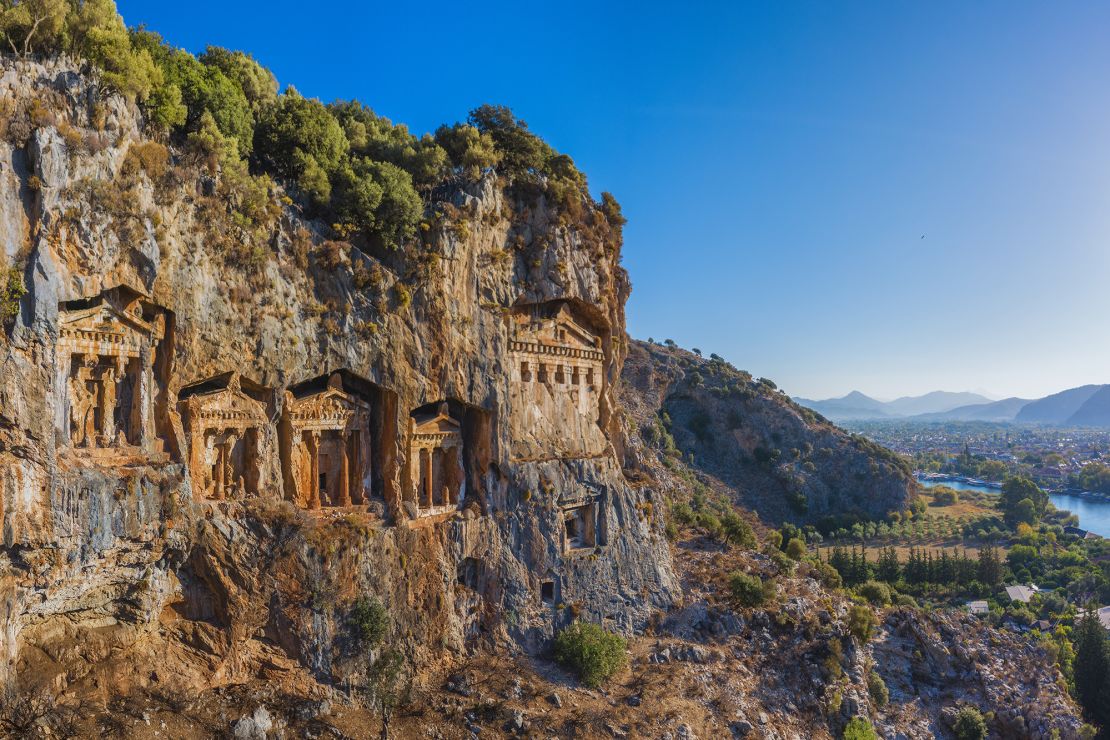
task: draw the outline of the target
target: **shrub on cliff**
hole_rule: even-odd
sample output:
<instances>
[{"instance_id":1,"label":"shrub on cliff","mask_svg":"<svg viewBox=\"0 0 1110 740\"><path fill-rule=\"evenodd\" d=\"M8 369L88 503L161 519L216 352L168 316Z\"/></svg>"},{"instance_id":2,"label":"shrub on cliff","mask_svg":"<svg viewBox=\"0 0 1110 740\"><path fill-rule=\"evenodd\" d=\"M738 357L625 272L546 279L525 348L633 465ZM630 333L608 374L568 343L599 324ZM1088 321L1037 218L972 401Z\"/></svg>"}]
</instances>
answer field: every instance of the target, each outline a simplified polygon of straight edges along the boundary
<instances>
[{"instance_id":1,"label":"shrub on cliff","mask_svg":"<svg viewBox=\"0 0 1110 740\"><path fill-rule=\"evenodd\" d=\"M873 670L868 674L868 690L873 703L880 708L885 706L889 701L889 690L882 678L878 673Z\"/></svg>"},{"instance_id":2,"label":"shrub on cliff","mask_svg":"<svg viewBox=\"0 0 1110 740\"><path fill-rule=\"evenodd\" d=\"M799 538L791 538L787 543L785 550L787 556L794 560L800 560L805 556L807 549L804 541Z\"/></svg>"},{"instance_id":3,"label":"shrub on cliff","mask_svg":"<svg viewBox=\"0 0 1110 740\"><path fill-rule=\"evenodd\" d=\"M773 580L769 580L765 582L756 576L751 576L738 571L730 573L728 582L730 595L734 602L740 606L752 608L760 606L774 598L777 588Z\"/></svg>"},{"instance_id":4,"label":"shrub on cliff","mask_svg":"<svg viewBox=\"0 0 1110 740\"><path fill-rule=\"evenodd\" d=\"M238 51L232 51L220 47L208 46L199 59L204 65L218 69L228 78L239 86L253 111L258 111L276 101L279 85L273 73L264 67L248 54Z\"/></svg>"},{"instance_id":5,"label":"shrub on cliff","mask_svg":"<svg viewBox=\"0 0 1110 740\"><path fill-rule=\"evenodd\" d=\"M541 173L548 157L554 153L541 139L529 130L526 122L516 117L508 107L485 104L470 112L468 122L480 132L489 135L502 158L504 171L511 176L518 177L528 174L536 174Z\"/></svg>"},{"instance_id":6,"label":"shrub on cliff","mask_svg":"<svg viewBox=\"0 0 1110 740\"><path fill-rule=\"evenodd\" d=\"M565 667L575 672L583 684L592 688L597 688L627 664L627 642L621 636L608 632L599 625L590 623L576 622L560 632L555 641L554 652L555 659Z\"/></svg>"},{"instance_id":7,"label":"shrub on cliff","mask_svg":"<svg viewBox=\"0 0 1110 740\"><path fill-rule=\"evenodd\" d=\"M873 630L877 624L877 620L873 611L868 606L860 605L854 605L850 607L848 615L848 628L850 633L858 639L861 643L865 643L869 640Z\"/></svg>"},{"instance_id":8,"label":"shrub on cliff","mask_svg":"<svg viewBox=\"0 0 1110 740\"><path fill-rule=\"evenodd\" d=\"M734 546L751 549L756 546L756 538L752 528L745 519L733 510L725 513L721 518L722 535L727 542Z\"/></svg>"},{"instance_id":9,"label":"shrub on cliff","mask_svg":"<svg viewBox=\"0 0 1110 740\"><path fill-rule=\"evenodd\" d=\"M10 268L0 273L0 326L6 326L19 313L19 301L26 292L20 272L17 268Z\"/></svg>"},{"instance_id":10,"label":"shrub on cliff","mask_svg":"<svg viewBox=\"0 0 1110 740\"><path fill-rule=\"evenodd\" d=\"M389 617L385 607L375 598L362 598L354 603L349 618L349 623L355 636L364 648L374 648L384 640L389 627Z\"/></svg>"},{"instance_id":11,"label":"shrub on cliff","mask_svg":"<svg viewBox=\"0 0 1110 740\"><path fill-rule=\"evenodd\" d=\"M888 584L876 581L867 581L856 588L857 593L873 605L881 607L890 605L893 600L892 590Z\"/></svg>"},{"instance_id":12,"label":"shrub on cliff","mask_svg":"<svg viewBox=\"0 0 1110 740\"><path fill-rule=\"evenodd\" d=\"M957 740L985 740L988 735L987 725L980 711L974 707L965 705L957 712L953 728L953 733Z\"/></svg>"},{"instance_id":13,"label":"shrub on cliff","mask_svg":"<svg viewBox=\"0 0 1110 740\"><path fill-rule=\"evenodd\" d=\"M842 736L844 740L879 740L869 720L861 716L855 717L846 725Z\"/></svg>"}]
</instances>

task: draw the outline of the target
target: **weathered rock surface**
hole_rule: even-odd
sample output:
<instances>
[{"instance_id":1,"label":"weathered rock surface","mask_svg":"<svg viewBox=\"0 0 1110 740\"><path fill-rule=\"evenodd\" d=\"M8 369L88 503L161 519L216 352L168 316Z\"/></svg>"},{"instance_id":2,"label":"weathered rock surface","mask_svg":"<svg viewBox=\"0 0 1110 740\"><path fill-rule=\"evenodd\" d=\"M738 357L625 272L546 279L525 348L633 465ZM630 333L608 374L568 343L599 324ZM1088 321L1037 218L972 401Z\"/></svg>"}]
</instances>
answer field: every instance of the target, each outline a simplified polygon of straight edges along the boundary
<instances>
[{"instance_id":1,"label":"weathered rock surface","mask_svg":"<svg viewBox=\"0 0 1110 740\"><path fill-rule=\"evenodd\" d=\"M3 61L0 96L11 115L0 148L0 228L4 264L21 268L28 291L0 349L0 476L4 546L0 645L13 673L62 688L85 681L107 693L110 682L217 685L300 666L326 682L337 678L349 647L347 613L357 598L375 596L389 607L395 629L389 639L419 666L485 641L539 650L572 612L628 633L642 628L678 592L660 523L642 513L653 492L627 486L615 452L623 445L614 412L625 343L623 310L629 289L616 238L596 211L569 222L545 204L514 199L496 176L446 189L434 199L420 244L396 253L331 242L287 204L269 241L259 249L230 218L199 172L177 153L167 173L152 176L133 155L144 143L137 111L105 92L68 62ZM329 377L368 404L368 445L335 447L366 475L350 479L352 503L304 512L291 501L289 476L309 477L285 457L298 438L286 390ZM205 439L178 401L184 388L232 373L261 392L250 423L216 424L203 455L189 457ZM78 355L60 349L62 323L101 306L108 335L135 316L161 327L133 360L96 350L82 372ZM462 473L448 499L440 499L441 480L414 455L412 411L441 407L458 427ZM545 379L520 377L524 354L544 362ZM127 650L163 654L157 677ZM582 336L556 334L577 326Z\"/></svg>"},{"instance_id":2,"label":"weathered rock surface","mask_svg":"<svg viewBox=\"0 0 1110 740\"><path fill-rule=\"evenodd\" d=\"M350 623L351 605L370 595L387 605L394 628L386 639L418 674L413 702L396 721L400 738L498 736L832 738L856 714L868 715L887 737L945 736L944 712L963 700L995 713L995 727L1012 737L1074 737L1080 724L1049 660L1027 641L955 616L889 612L868 646L848 635L846 598L823 589L804 567L782 574L766 555L726 548L688 531L673 547L662 537L662 510L694 478L709 478L767 518L879 515L906 505L913 488L895 461L797 408L768 385L681 351L633 344L627 365L623 309L630 286L619 264L619 239L590 208L576 218L515 195L494 177L444 189L434 197L420 242L401 253L332 241L287 202L261 248L181 151L166 172L153 177L135 155L145 143L136 110L102 91L70 62L6 62L0 68L0 210L1 268L18 267L29 290L0 343L0 643L4 680L42 712L30 735L130 737L373 737L378 720L352 701L343 681L360 649ZM631 635L631 667L601 691L586 690L536 653L575 615ZM722 596L727 573L738 569L778 579L780 597L766 608L739 610ZM873 668L890 686L891 704L877 708L866 689ZM682 456L667 451L661 410Z\"/></svg>"},{"instance_id":3,"label":"weathered rock surface","mask_svg":"<svg viewBox=\"0 0 1110 740\"><path fill-rule=\"evenodd\" d=\"M733 492L736 503L753 510L769 521L809 521L883 518L888 512L904 510L916 495L916 486L905 463L888 451L824 421L770 385L717 359L706 359L684 350L634 341L624 368L621 400L633 420L629 435L652 449L684 457L692 469L723 482ZM633 454L626 456L627 466L646 470L652 464Z\"/></svg>"}]
</instances>

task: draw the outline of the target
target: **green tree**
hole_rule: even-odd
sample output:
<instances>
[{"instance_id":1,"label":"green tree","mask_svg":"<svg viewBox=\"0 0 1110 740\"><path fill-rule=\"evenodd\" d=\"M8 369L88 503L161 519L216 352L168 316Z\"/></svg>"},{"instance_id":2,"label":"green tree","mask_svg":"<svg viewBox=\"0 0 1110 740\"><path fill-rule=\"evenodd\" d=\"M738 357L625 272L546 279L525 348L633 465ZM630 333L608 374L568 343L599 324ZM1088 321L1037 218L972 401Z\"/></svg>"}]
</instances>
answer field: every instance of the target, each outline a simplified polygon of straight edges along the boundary
<instances>
[{"instance_id":1,"label":"green tree","mask_svg":"<svg viewBox=\"0 0 1110 740\"><path fill-rule=\"evenodd\" d=\"M788 557L794 560L801 560L805 555L807 551L804 541L798 538L791 538L787 544L785 551Z\"/></svg>"},{"instance_id":2,"label":"green tree","mask_svg":"<svg viewBox=\"0 0 1110 740\"><path fill-rule=\"evenodd\" d=\"M849 607L848 620L848 628L850 633L858 639L861 643L865 643L869 640L873 630L877 625L877 620L875 615L871 608L864 605L856 604Z\"/></svg>"},{"instance_id":3,"label":"green tree","mask_svg":"<svg viewBox=\"0 0 1110 740\"><path fill-rule=\"evenodd\" d=\"M530 131L524 121L516 118L509 107L486 104L472 110L467 121L479 131L489 136L500 154L506 173L514 177L529 173L539 173L552 151L540 138Z\"/></svg>"},{"instance_id":4,"label":"green tree","mask_svg":"<svg viewBox=\"0 0 1110 740\"><path fill-rule=\"evenodd\" d=\"M0 5L0 33L5 47L17 55L61 51L67 47L67 21L70 10L68 0L1 0Z\"/></svg>"},{"instance_id":5,"label":"green tree","mask_svg":"<svg viewBox=\"0 0 1110 740\"><path fill-rule=\"evenodd\" d=\"M389 628L389 617L385 607L375 598L362 598L355 602L351 611L349 622L357 638L367 648L376 648L385 638Z\"/></svg>"},{"instance_id":6,"label":"green tree","mask_svg":"<svg viewBox=\"0 0 1110 740\"><path fill-rule=\"evenodd\" d=\"M988 732L986 722L978 709L965 704L957 713L953 727L953 732L957 740L986 740Z\"/></svg>"},{"instance_id":7,"label":"green tree","mask_svg":"<svg viewBox=\"0 0 1110 740\"><path fill-rule=\"evenodd\" d=\"M721 518L722 532L724 538L728 543L738 547L750 549L755 547L757 543L753 530L746 520L735 511L731 510L726 512Z\"/></svg>"},{"instance_id":8,"label":"green tree","mask_svg":"<svg viewBox=\"0 0 1110 740\"><path fill-rule=\"evenodd\" d=\"M977 579L984 584L995 589L1001 583L1003 575L1003 569L997 550L993 545L987 544L978 551L977 574Z\"/></svg>"},{"instance_id":9,"label":"green tree","mask_svg":"<svg viewBox=\"0 0 1110 740\"><path fill-rule=\"evenodd\" d=\"M206 65L184 50L170 50L161 55L160 64L165 76L166 82L179 88L184 103L188 110L186 126L194 129L206 112L212 116L222 134L235 140L240 154L245 156L250 154L254 145L255 121L251 106L239 84L228 77L217 67Z\"/></svg>"},{"instance_id":10,"label":"green tree","mask_svg":"<svg viewBox=\"0 0 1110 740\"><path fill-rule=\"evenodd\" d=\"M84 0L72 3L67 23L72 52L85 58L101 71L101 79L105 86L120 93L130 100L146 100L152 91L163 82L162 73L146 50L134 48L124 21L117 11L114 0Z\"/></svg>"},{"instance_id":11,"label":"green tree","mask_svg":"<svg viewBox=\"0 0 1110 740\"><path fill-rule=\"evenodd\" d=\"M868 673L868 688L870 696L874 704L880 708L885 706L889 701L889 690L882 678L876 671L873 670Z\"/></svg>"},{"instance_id":12,"label":"green tree","mask_svg":"<svg viewBox=\"0 0 1110 740\"><path fill-rule=\"evenodd\" d=\"M869 720L861 716L856 716L849 721L845 728L842 736L844 740L878 740L878 737L873 728Z\"/></svg>"},{"instance_id":13,"label":"green tree","mask_svg":"<svg viewBox=\"0 0 1110 740\"><path fill-rule=\"evenodd\" d=\"M768 590L765 584L759 577L748 575L737 571L729 574L729 591L734 601L742 607L758 607L766 602L768 595Z\"/></svg>"},{"instance_id":14,"label":"green tree","mask_svg":"<svg viewBox=\"0 0 1110 740\"><path fill-rule=\"evenodd\" d=\"M436 130L435 140L447 153L451 166L458 168L466 177L477 180L485 169L498 166L501 156L489 134L480 132L476 126L456 123L452 126L442 126Z\"/></svg>"},{"instance_id":15,"label":"green tree","mask_svg":"<svg viewBox=\"0 0 1110 740\"><path fill-rule=\"evenodd\" d=\"M1031 499L1025 498L1018 502L1009 513L1008 519L1015 524L1023 524L1034 525L1038 520L1038 516L1035 504Z\"/></svg>"},{"instance_id":16,"label":"green tree","mask_svg":"<svg viewBox=\"0 0 1110 740\"><path fill-rule=\"evenodd\" d=\"M591 688L597 688L627 664L627 646L625 640L618 635L606 631L599 625L590 623L576 622L559 633L555 640L554 653L555 659L564 666L576 672L582 683Z\"/></svg>"},{"instance_id":17,"label":"green tree","mask_svg":"<svg viewBox=\"0 0 1110 740\"><path fill-rule=\"evenodd\" d=\"M423 210L423 202L415 191L409 174L394 164L356 157L350 163L340 168L333 178L333 205L337 216L342 222L352 224L364 232L379 234L386 246L397 247L414 235Z\"/></svg>"},{"instance_id":18,"label":"green tree","mask_svg":"<svg viewBox=\"0 0 1110 740\"><path fill-rule=\"evenodd\" d=\"M209 67L217 69L226 77L239 86L252 111L256 114L263 108L275 102L279 87L276 78L271 71L260 64L249 55L240 51L231 51L220 47L208 46L203 54L199 57L199 61Z\"/></svg>"},{"instance_id":19,"label":"green tree","mask_svg":"<svg viewBox=\"0 0 1110 740\"><path fill-rule=\"evenodd\" d=\"M410 175L413 183L421 187L428 187L441 180L448 166L448 154L439 144L436 139L428 135L418 138L412 134L404 124L394 124L387 118L378 116L368 107L357 101L344 101L330 105L329 110L344 129L353 153L374 161L387 162L402 169Z\"/></svg>"},{"instance_id":20,"label":"green tree","mask_svg":"<svg viewBox=\"0 0 1110 740\"><path fill-rule=\"evenodd\" d=\"M1073 669L1077 698L1089 721L1101 727L1104 731L1110 728L1110 646L1094 607L1091 607L1086 615L1080 619L1075 629L1074 641L1076 654Z\"/></svg>"},{"instance_id":21,"label":"green tree","mask_svg":"<svg viewBox=\"0 0 1110 740\"><path fill-rule=\"evenodd\" d=\"M6 326L19 314L19 300L27 293L20 271L14 267L0 272L0 322L0 326Z\"/></svg>"},{"instance_id":22,"label":"green tree","mask_svg":"<svg viewBox=\"0 0 1110 740\"><path fill-rule=\"evenodd\" d=\"M324 105L317 100L304 98L291 86L273 105L266 108L259 117L254 137L254 155L264 168L277 177L294 183L298 182L310 162L329 174L337 171L347 156L349 144L343 129Z\"/></svg>"},{"instance_id":23,"label":"green tree","mask_svg":"<svg viewBox=\"0 0 1110 740\"><path fill-rule=\"evenodd\" d=\"M140 27L130 31L130 42L136 53L144 53L152 59L158 72L147 98L142 105L147 125L155 131L167 131L183 128L188 120L188 109L184 102L180 87L173 82L166 79L165 68L168 59L173 50L165 43L160 35Z\"/></svg>"},{"instance_id":24,"label":"green tree","mask_svg":"<svg viewBox=\"0 0 1110 740\"><path fill-rule=\"evenodd\" d=\"M408 688L406 679L405 662L401 652L391 648L384 651L368 666L364 691L370 704L378 713L382 723L380 735L381 740L386 740L390 737L389 726L396 709L405 698Z\"/></svg>"},{"instance_id":25,"label":"green tree","mask_svg":"<svg viewBox=\"0 0 1110 740\"><path fill-rule=\"evenodd\" d=\"M1025 513L1025 508L1020 506L1022 501L1028 499L1033 505L1034 514L1036 518L1044 513L1048 503L1048 497L1046 493L1027 477L1021 476L1006 478L1003 484L1000 500L1000 505L1006 517L1007 522L1013 525L1023 520L1016 518L1021 514Z\"/></svg>"},{"instance_id":26,"label":"green tree","mask_svg":"<svg viewBox=\"0 0 1110 740\"><path fill-rule=\"evenodd\" d=\"M382 188L382 200L375 212L373 229L383 240L387 246L398 247L414 235L423 211L423 202L415 190L410 174L399 167L388 162L367 162L365 166L368 173Z\"/></svg>"}]
</instances>

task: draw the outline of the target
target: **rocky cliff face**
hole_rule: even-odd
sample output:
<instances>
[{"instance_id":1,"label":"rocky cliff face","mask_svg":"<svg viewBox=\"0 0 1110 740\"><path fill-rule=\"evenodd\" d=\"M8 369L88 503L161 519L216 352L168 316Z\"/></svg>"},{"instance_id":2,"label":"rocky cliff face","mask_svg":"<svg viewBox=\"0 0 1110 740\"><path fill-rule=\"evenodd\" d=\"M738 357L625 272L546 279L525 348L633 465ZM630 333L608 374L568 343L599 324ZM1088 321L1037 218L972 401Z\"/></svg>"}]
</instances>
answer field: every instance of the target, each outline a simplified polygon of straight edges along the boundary
<instances>
[{"instance_id":1,"label":"rocky cliff face","mask_svg":"<svg viewBox=\"0 0 1110 740\"><path fill-rule=\"evenodd\" d=\"M390 637L417 665L500 640L537 651L573 614L627 632L643 627L654 609L670 604L678 590L660 523L649 515L652 490L627 486L616 453L623 448L616 393L626 350L623 309L630 287L619 261L619 238L596 209L570 219L538 197L518 196L494 175L442 189L433 195L419 244L396 253L327 239L324 227L303 219L278 189L266 195L274 226L264 233L235 219L206 171L144 139L137 112L68 63L5 60L0 72L4 140L0 144L0 267L19 270L28 289L0 344L0 490L3 509L2 644L8 675L65 686L175 680L209 686L303 666L325 681L339 679L350 644L348 613L358 598L377 597L389 608L395 629ZM162 654L157 670L126 655Z\"/></svg>"},{"instance_id":2,"label":"rocky cliff face","mask_svg":"<svg viewBox=\"0 0 1110 740\"><path fill-rule=\"evenodd\" d=\"M662 459L685 459L691 468L722 482L739 505L754 510L770 522L790 521L831 524L861 519L879 519L905 509L916 496L916 486L906 464L892 453L860 437L849 434L793 402L766 380L758 380L718 359L706 359L684 350L634 341L624 369L622 400L631 415L631 435ZM628 465L647 470L658 466L654 461L631 456Z\"/></svg>"}]
</instances>

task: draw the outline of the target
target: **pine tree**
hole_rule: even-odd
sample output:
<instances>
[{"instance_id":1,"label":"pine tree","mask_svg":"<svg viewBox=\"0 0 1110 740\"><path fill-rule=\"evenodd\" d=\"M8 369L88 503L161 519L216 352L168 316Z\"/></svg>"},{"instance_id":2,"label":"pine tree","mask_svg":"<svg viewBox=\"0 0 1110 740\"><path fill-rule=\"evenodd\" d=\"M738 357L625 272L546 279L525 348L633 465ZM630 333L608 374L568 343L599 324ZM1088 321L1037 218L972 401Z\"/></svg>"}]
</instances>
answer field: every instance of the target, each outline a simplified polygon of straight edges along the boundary
<instances>
[{"instance_id":1,"label":"pine tree","mask_svg":"<svg viewBox=\"0 0 1110 740\"><path fill-rule=\"evenodd\" d=\"M988 544L979 550L978 565L978 578L983 584L995 588L1002 582L1002 565L995 547Z\"/></svg>"},{"instance_id":2,"label":"pine tree","mask_svg":"<svg viewBox=\"0 0 1110 740\"><path fill-rule=\"evenodd\" d=\"M901 578L901 569L897 555L894 547L889 547L882 550L877 564L876 575L878 579L888 583L895 583Z\"/></svg>"},{"instance_id":3,"label":"pine tree","mask_svg":"<svg viewBox=\"0 0 1110 740\"><path fill-rule=\"evenodd\" d=\"M1089 720L1093 723L1102 727L1104 731L1110 730L1110 644L1093 606L1079 622L1075 631L1076 656L1073 667L1077 697Z\"/></svg>"}]
</instances>

